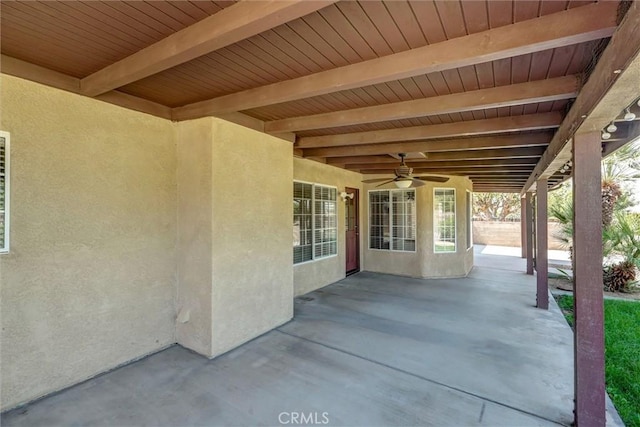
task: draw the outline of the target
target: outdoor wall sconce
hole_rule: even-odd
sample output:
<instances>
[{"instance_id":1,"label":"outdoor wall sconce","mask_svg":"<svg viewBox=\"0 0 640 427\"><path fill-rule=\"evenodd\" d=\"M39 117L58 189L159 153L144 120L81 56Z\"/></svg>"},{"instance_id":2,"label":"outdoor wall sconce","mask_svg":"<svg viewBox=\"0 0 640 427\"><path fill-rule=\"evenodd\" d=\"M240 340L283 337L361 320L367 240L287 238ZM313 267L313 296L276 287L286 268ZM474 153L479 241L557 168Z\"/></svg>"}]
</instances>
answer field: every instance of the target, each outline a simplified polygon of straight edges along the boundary
<instances>
[{"instance_id":1,"label":"outdoor wall sconce","mask_svg":"<svg viewBox=\"0 0 640 427\"><path fill-rule=\"evenodd\" d=\"M347 193L344 191L340 193L340 197L341 197L343 202L346 202L348 198L349 199L353 199L354 197L354 193Z\"/></svg>"}]
</instances>

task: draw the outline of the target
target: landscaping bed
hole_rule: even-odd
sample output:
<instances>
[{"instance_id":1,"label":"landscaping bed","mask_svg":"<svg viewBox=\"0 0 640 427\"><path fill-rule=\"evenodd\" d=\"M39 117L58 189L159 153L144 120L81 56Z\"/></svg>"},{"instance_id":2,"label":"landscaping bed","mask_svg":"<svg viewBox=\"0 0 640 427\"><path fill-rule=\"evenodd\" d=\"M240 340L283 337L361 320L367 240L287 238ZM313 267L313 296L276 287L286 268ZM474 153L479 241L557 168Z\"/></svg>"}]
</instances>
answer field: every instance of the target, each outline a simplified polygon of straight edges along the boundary
<instances>
[{"instance_id":1,"label":"landscaping bed","mask_svg":"<svg viewBox=\"0 0 640 427\"><path fill-rule=\"evenodd\" d=\"M558 290L562 291L573 292L573 284L572 280L567 278L550 274L548 281L549 288L552 293ZM605 298L610 297L616 299L626 299L640 301L640 290L633 290L635 291L623 292L614 292L604 291Z\"/></svg>"},{"instance_id":2,"label":"landscaping bed","mask_svg":"<svg viewBox=\"0 0 640 427\"><path fill-rule=\"evenodd\" d=\"M606 299L604 303L605 325L605 353L606 389L626 427L640 427L640 302ZM567 320L572 327L574 319L573 310L573 297L568 295L556 295L555 297Z\"/></svg>"}]
</instances>

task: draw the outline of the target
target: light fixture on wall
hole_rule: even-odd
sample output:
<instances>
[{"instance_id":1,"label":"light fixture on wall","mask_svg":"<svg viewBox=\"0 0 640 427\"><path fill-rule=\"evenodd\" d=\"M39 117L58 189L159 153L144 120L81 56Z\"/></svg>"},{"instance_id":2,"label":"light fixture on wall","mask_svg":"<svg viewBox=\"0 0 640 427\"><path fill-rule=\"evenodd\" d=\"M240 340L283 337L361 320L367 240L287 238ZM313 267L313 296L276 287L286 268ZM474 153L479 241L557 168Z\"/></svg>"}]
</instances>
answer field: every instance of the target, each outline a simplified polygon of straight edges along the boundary
<instances>
[{"instance_id":1,"label":"light fixture on wall","mask_svg":"<svg viewBox=\"0 0 640 427\"><path fill-rule=\"evenodd\" d=\"M617 127L614 122L612 122L606 127L606 131L610 133L613 133L617 131Z\"/></svg>"},{"instance_id":2,"label":"light fixture on wall","mask_svg":"<svg viewBox=\"0 0 640 427\"><path fill-rule=\"evenodd\" d=\"M345 202L349 199L353 199L354 197L354 193L348 193L344 191L340 193L340 197L341 197L343 202Z\"/></svg>"},{"instance_id":3,"label":"light fixture on wall","mask_svg":"<svg viewBox=\"0 0 640 427\"><path fill-rule=\"evenodd\" d=\"M402 189L411 187L413 181L410 179L402 179L394 181L394 182L397 188L402 188Z\"/></svg>"},{"instance_id":4,"label":"light fixture on wall","mask_svg":"<svg viewBox=\"0 0 640 427\"><path fill-rule=\"evenodd\" d=\"M607 140L611 138L611 134L609 132L605 131L603 131L601 135L601 137L603 140Z\"/></svg>"},{"instance_id":5,"label":"light fixture on wall","mask_svg":"<svg viewBox=\"0 0 640 427\"><path fill-rule=\"evenodd\" d=\"M625 111L624 120L627 121L633 121L636 117L635 113L631 112L630 109L631 108L626 108Z\"/></svg>"}]
</instances>

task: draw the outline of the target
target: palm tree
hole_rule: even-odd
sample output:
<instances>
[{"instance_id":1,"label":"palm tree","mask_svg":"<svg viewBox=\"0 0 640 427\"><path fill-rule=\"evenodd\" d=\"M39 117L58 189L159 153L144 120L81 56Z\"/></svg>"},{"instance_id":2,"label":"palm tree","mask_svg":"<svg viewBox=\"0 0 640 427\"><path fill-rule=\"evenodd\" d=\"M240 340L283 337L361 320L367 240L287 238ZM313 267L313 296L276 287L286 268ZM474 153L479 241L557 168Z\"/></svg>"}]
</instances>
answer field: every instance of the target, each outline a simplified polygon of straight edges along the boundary
<instances>
[{"instance_id":1,"label":"palm tree","mask_svg":"<svg viewBox=\"0 0 640 427\"><path fill-rule=\"evenodd\" d=\"M603 235L603 252L605 256L615 253L624 256L624 261L605 268L604 273L605 287L610 290L617 290L624 289L629 283L634 281L636 276L636 267L640 267L640 221L623 211L630 205L629 195L623 191L621 184L640 178L640 158L637 154L640 150L640 140L621 148L602 161L602 213ZM573 202L571 197L562 197L549 204L549 216L557 219L561 226L561 231L557 237L566 244L573 261Z\"/></svg>"}]
</instances>

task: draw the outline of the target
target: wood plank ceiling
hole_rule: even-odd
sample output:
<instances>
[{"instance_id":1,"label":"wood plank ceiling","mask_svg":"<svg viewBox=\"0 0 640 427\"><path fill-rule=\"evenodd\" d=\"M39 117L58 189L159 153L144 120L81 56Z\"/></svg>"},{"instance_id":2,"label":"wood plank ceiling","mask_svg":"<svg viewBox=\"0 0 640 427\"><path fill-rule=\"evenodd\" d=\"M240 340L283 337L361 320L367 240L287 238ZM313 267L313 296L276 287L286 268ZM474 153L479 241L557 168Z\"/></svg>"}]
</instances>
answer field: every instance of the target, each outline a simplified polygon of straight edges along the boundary
<instances>
[{"instance_id":1,"label":"wood plank ceiling","mask_svg":"<svg viewBox=\"0 0 640 427\"><path fill-rule=\"evenodd\" d=\"M179 120L240 112L262 130L275 134L295 133L295 154L364 173L393 173L398 152L412 153L409 163L419 172L470 176L476 191L520 191L552 138L598 55L620 21L618 2L537 0L527 1L313 1L300 2L154 1L1 1L1 71ZM565 179L560 173L549 178L551 183Z\"/></svg>"}]
</instances>

